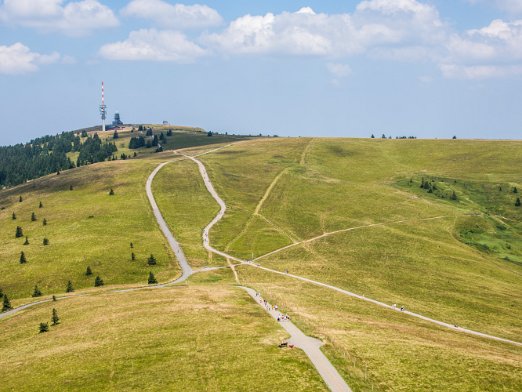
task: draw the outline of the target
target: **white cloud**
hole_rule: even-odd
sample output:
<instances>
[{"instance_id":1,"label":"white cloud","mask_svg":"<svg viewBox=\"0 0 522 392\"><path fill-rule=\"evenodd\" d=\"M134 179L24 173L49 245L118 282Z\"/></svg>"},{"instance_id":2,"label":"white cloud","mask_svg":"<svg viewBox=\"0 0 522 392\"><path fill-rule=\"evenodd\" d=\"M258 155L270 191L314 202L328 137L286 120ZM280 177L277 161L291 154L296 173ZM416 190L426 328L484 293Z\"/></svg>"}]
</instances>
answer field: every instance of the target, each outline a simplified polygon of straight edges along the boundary
<instances>
[{"instance_id":1,"label":"white cloud","mask_svg":"<svg viewBox=\"0 0 522 392\"><path fill-rule=\"evenodd\" d=\"M351 67L349 65L340 63L328 63L327 66L328 71L336 78L343 78L348 76L351 75L352 71Z\"/></svg>"},{"instance_id":2,"label":"white cloud","mask_svg":"<svg viewBox=\"0 0 522 392\"><path fill-rule=\"evenodd\" d=\"M522 75L522 65L470 65L448 64L441 64L440 67L441 71L446 78L463 79L481 79L498 78Z\"/></svg>"},{"instance_id":3,"label":"white cloud","mask_svg":"<svg viewBox=\"0 0 522 392\"><path fill-rule=\"evenodd\" d=\"M173 4L160 0L132 0L122 11L122 15L126 16L149 19L164 27L177 29L194 28L201 28L221 25L222 19L217 11L205 5L195 4L196 5Z\"/></svg>"},{"instance_id":4,"label":"white cloud","mask_svg":"<svg viewBox=\"0 0 522 392\"><path fill-rule=\"evenodd\" d=\"M160 31L153 29L142 29L130 33L128 38L124 41L106 44L100 50L100 55L105 58L112 60L132 60L155 61L165 61L181 63L189 63L202 56L205 55L205 51L199 46L188 40L184 34L174 31Z\"/></svg>"},{"instance_id":5,"label":"white cloud","mask_svg":"<svg viewBox=\"0 0 522 392\"><path fill-rule=\"evenodd\" d=\"M468 0L468 3L473 4L481 3L485 3L489 5L493 5L502 10L510 14L514 15L518 15L522 14L522 1L518 0Z\"/></svg>"},{"instance_id":6,"label":"white cloud","mask_svg":"<svg viewBox=\"0 0 522 392\"><path fill-rule=\"evenodd\" d=\"M296 12L283 12L279 14L268 13L261 16L245 15L231 22L225 31L205 36L205 42L221 51L238 54L274 53L300 55L312 55L336 57L356 54L384 46L394 45L409 46L421 43L431 44L443 40L445 35L443 25L435 8L415 0L373 0L361 2L354 13L333 14L317 13L309 7L302 8Z\"/></svg>"},{"instance_id":7,"label":"white cloud","mask_svg":"<svg viewBox=\"0 0 522 392\"><path fill-rule=\"evenodd\" d=\"M64 0L5 0L0 7L0 21L6 24L17 25L34 28L44 31L58 31L70 35L83 35L97 29L118 26L118 21L111 9L96 0L85 0L69 2L64 5Z\"/></svg>"},{"instance_id":8,"label":"white cloud","mask_svg":"<svg viewBox=\"0 0 522 392\"><path fill-rule=\"evenodd\" d=\"M44 54L33 52L26 46L19 42L9 46L0 45L0 74L20 74L37 71L40 65L50 64L60 61L61 57L58 53Z\"/></svg>"}]
</instances>

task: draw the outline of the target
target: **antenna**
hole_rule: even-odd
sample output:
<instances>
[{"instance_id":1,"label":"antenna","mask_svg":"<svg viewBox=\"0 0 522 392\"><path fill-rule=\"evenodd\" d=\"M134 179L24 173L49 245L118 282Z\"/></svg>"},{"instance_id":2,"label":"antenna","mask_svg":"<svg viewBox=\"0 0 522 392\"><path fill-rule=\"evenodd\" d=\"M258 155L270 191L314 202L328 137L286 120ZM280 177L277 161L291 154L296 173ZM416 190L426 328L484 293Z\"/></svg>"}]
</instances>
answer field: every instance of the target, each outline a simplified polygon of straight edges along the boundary
<instances>
[{"instance_id":1,"label":"antenna","mask_svg":"<svg viewBox=\"0 0 522 392\"><path fill-rule=\"evenodd\" d=\"M101 104L99 107L100 112L102 121L102 131L105 132L106 128L105 122L106 118L107 110L107 106L105 105L104 96L104 83L102 80L102 97Z\"/></svg>"}]
</instances>

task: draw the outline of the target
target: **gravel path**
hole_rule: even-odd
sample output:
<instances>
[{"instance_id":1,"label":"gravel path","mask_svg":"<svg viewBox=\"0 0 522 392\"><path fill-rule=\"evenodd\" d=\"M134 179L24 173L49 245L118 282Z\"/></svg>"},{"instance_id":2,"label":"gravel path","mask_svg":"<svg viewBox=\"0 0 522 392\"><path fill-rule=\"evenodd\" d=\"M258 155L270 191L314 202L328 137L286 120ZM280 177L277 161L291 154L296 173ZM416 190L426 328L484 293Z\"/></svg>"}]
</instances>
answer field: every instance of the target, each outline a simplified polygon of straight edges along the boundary
<instances>
[{"instance_id":1,"label":"gravel path","mask_svg":"<svg viewBox=\"0 0 522 392\"><path fill-rule=\"evenodd\" d=\"M226 204L219 196L215 190L203 163L194 157L188 156L184 156L194 161L198 165L200 173L204 181L206 188L220 206L220 211L216 216L203 231L203 245L207 250L224 257L238 262L241 264L257 268L265 271L282 275L336 291L342 294L368 302L381 307L420 319L459 332L518 346L522 346L522 343L508 339L472 330L441 321L413 312L407 310L403 310L388 304L349 291L341 288L296 275L283 272L260 266L259 264L238 258L216 249L210 245L209 234L210 229L222 218L226 210ZM432 217L424 220L435 219L439 219L444 217ZM348 231L348 228L343 231ZM394 223L401 223L401 221ZM316 237L321 238L322 236Z\"/></svg>"}]
</instances>

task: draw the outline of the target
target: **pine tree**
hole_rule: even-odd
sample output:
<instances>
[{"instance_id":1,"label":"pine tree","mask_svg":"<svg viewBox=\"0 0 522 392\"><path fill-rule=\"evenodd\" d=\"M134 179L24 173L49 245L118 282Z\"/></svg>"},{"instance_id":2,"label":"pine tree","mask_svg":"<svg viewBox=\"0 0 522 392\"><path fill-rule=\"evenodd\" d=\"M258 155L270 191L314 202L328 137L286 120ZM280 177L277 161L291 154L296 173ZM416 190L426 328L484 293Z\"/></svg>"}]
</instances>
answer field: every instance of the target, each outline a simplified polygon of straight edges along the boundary
<instances>
[{"instance_id":1,"label":"pine tree","mask_svg":"<svg viewBox=\"0 0 522 392\"><path fill-rule=\"evenodd\" d=\"M521 201L519 197L517 197L515 204L516 207L520 207L521 205Z\"/></svg>"},{"instance_id":2,"label":"pine tree","mask_svg":"<svg viewBox=\"0 0 522 392\"><path fill-rule=\"evenodd\" d=\"M457 200L457 196L455 192L456 191L453 191L450 197L451 200L455 201Z\"/></svg>"},{"instance_id":3,"label":"pine tree","mask_svg":"<svg viewBox=\"0 0 522 392\"><path fill-rule=\"evenodd\" d=\"M29 245L29 241L27 235L25 238L25 241L23 245Z\"/></svg>"},{"instance_id":4,"label":"pine tree","mask_svg":"<svg viewBox=\"0 0 522 392\"><path fill-rule=\"evenodd\" d=\"M158 283L153 273L151 271L149 274L148 280L148 284L156 284Z\"/></svg>"},{"instance_id":5,"label":"pine tree","mask_svg":"<svg viewBox=\"0 0 522 392\"><path fill-rule=\"evenodd\" d=\"M69 280L66 287L66 293L74 292L74 288L72 282Z\"/></svg>"},{"instance_id":6,"label":"pine tree","mask_svg":"<svg viewBox=\"0 0 522 392\"><path fill-rule=\"evenodd\" d=\"M52 295L52 301L55 302L57 301L57 299L55 295Z\"/></svg>"},{"instance_id":7,"label":"pine tree","mask_svg":"<svg viewBox=\"0 0 522 392\"><path fill-rule=\"evenodd\" d=\"M88 266L85 273L86 276L90 276L92 275L92 271L90 266Z\"/></svg>"},{"instance_id":8,"label":"pine tree","mask_svg":"<svg viewBox=\"0 0 522 392\"><path fill-rule=\"evenodd\" d=\"M136 257L135 258L135 254L133 251L131 254L131 260L134 261L135 261Z\"/></svg>"},{"instance_id":9,"label":"pine tree","mask_svg":"<svg viewBox=\"0 0 522 392\"><path fill-rule=\"evenodd\" d=\"M95 287L99 287L104 285L104 282L98 275L95 279L94 287L95 285Z\"/></svg>"},{"instance_id":10,"label":"pine tree","mask_svg":"<svg viewBox=\"0 0 522 392\"><path fill-rule=\"evenodd\" d=\"M15 238L18 238L23 237L23 229L19 226L17 226L16 229Z\"/></svg>"},{"instance_id":11,"label":"pine tree","mask_svg":"<svg viewBox=\"0 0 522 392\"><path fill-rule=\"evenodd\" d=\"M60 319L58 315L57 310L54 308L53 307L51 321L52 321L52 325L54 326L60 323Z\"/></svg>"},{"instance_id":12,"label":"pine tree","mask_svg":"<svg viewBox=\"0 0 522 392\"><path fill-rule=\"evenodd\" d=\"M111 196L115 194L113 189L111 187L109 194L110 196L111 194Z\"/></svg>"},{"instance_id":13,"label":"pine tree","mask_svg":"<svg viewBox=\"0 0 522 392\"><path fill-rule=\"evenodd\" d=\"M25 255L23 251L22 251L20 255L20 259L19 260L20 264L24 264L27 263L27 260Z\"/></svg>"},{"instance_id":14,"label":"pine tree","mask_svg":"<svg viewBox=\"0 0 522 392\"><path fill-rule=\"evenodd\" d=\"M149 258L148 259L148 265L153 266L151 265L156 265L157 263L155 257L151 254Z\"/></svg>"},{"instance_id":15,"label":"pine tree","mask_svg":"<svg viewBox=\"0 0 522 392\"><path fill-rule=\"evenodd\" d=\"M518 192L518 191L517 187L514 187L513 189L513 193L517 194Z\"/></svg>"},{"instance_id":16,"label":"pine tree","mask_svg":"<svg viewBox=\"0 0 522 392\"><path fill-rule=\"evenodd\" d=\"M12 308L10 301L7 295L5 294L4 293L3 300L2 312L5 312L11 310Z\"/></svg>"},{"instance_id":17,"label":"pine tree","mask_svg":"<svg viewBox=\"0 0 522 392\"><path fill-rule=\"evenodd\" d=\"M48 246L49 244L49 240L46 238L43 239L43 244L44 246Z\"/></svg>"},{"instance_id":18,"label":"pine tree","mask_svg":"<svg viewBox=\"0 0 522 392\"><path fill-rule=\"evenodd\" d=\"M31 217L31 221L33 221L33 222L37 220L36 215L33 211L32 213Z\"/></svg>"},{"instance_id":19,"label":"pine tree","mask_svg":"<svg viewBox=\"0 0 522 392\"><path fill-rule=\"evenodd\" d=\"M71 186L70 184L69 190L72 191L74 189L72 184Z\"/></svg>"},{"instance_id":20,"label":"pine tree","mask_svg":"<svg viewBox=\"0 0 522 392\"><path fill-rule=\"evenodd\" d=\"M22 196L20 194L19 198L19 202L22 202L23 200Z\"/></svg>"},{"instance_id":21,"label":"pine tree","mask_svg":"<svg viewBox=\"0 0 522 392\"><path fill-rule=\"evenodd\" d=\"M130 247L131 249L135 247L134 246L132 242L130 242Z\"/></svg>"},{"instance_id":22,"label":"pine tree","mask_svg":"<svg viewBox=\"0 0 522 392\"><path fill-rule=\"evenodd\" d=\"M371 134L371 138L374 139L375 137L375 135L373 134Z\"/></svg>"},{"instance_id":23,"label":"pine tree","mask_svg":"<svg viewBox=\"0 0 522 392\"><path fill-rule=\"evenodd\" d=\"M499 191L502 191L502 187L500 185L498 188Z\"/></svg>"},{"instance_id":24,"label":"pine tree","mask_svg":"<svg viewBox=\"0 0 522 392\"><path fill-rule=\"evenodd\" d=\"M16 220L16 218L17 220L16 215L14 211L12 214L12 220Z\"/></svg>"},{"instance_id":25,"label":"pine tree","mask_svg":"<svg viewBox=\"0 0 522 392\"><path fill-rule=\"evenodd\" d=\"M40 200L39 204L39 208L43 208L43 204Z\"/></svg>"},{"instance_id":26,"label":"pine tree","mask_svg":"<svg viewBox=\"0 0 522 392\"><path fill-rule=\"evenodd\" d=\"M38 297L42 296L42 292L41 291L38 287L39 286L35 285L34 290L32 296L33 297Z\"/></svg>"},{"instance_id":27,"label":"pine tree","mask_svg":"<svg viewBox=\"0 0 522 392\"><path fill-rule=\"evenodd\" d=\"M47 220L44 218L42 222L43 226L46 226L47 224Z\"/></svg>"},{"instance_id":28,"label":"pine tree","mask_svg":"<svg viewBox=\"0 0 522 392\"><path fill-rule=\"evenodd\" d=\"M40 323L39 328L39 333L44 333L49 331L49 327L48 323Z\"/></svg>"}]
</instances>

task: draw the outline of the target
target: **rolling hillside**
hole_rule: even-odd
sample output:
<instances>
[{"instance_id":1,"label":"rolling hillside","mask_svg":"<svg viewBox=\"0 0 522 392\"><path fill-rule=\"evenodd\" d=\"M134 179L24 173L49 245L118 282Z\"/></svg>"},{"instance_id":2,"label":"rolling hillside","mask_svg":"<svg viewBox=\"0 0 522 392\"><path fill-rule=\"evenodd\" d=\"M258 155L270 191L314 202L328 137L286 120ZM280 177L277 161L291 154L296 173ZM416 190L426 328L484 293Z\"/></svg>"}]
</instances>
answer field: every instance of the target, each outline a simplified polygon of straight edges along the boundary
<instances>
[{"instance_id":1,"label":"rolling hillside","mask_svg":"<svg viewBox=\"0 0 522 392\"><path fill-rule=\"evenodd\" d=\"M522 142L513 141L314 139L287 139L223 140L218 150L204 144L200 134L181 153L200 156L215 189L228 206L225 216L209 233L213 247L284 274L280 275L244 263L236 267L239 282L258 291L292 317L293 322L307 334L326 342L323 349L353 390L501 390L516 391L522 389L522 347L468 335L285 276L286 271L462 327L520 342L522 327L522 207L514 206L522 186ZM35 284L47 295L62 293L70 279L80 295L58 303L64 322L47 334L37 334L36 328L54 306L48 303L0 321L4 330L0 352L11 360L2 371L11 386L18 381L8 374L30 373L21 389L32 389L41 378L49 388L66 379L75 390L95 376L98 389L131 389L252 390L273 390L282 374L291 381L284 387L315 391L326 388L301 351L273 348L286 335L238 289L226 258L210 254L202 245L201 231L220 209L206 189L196 164L173 152L154 153L140 149L137 158L95 164L49 176L0 192L1 288L16 304L29 302ZM112 285L144 285L151 269L162 282L176 278L180 269L158 228L145 195L145 179L159 163L172 160L157 175L152 186L158 206L194 269L211 266L223 269L194 275L180 287L114 294ZM63 366L79 352L86 352L90 366L72 377ZM105 279L105 289L79 290L91 287L96 274ZM53 360L53 376L44 374L58 347L60 360ZM110 349L99 355L95 343L98 336ZM79 340L72 338L83 328L93 332ZM125 146L130 135L124 132L118 142ZM146 264L151 253L157 260L156 267ZM15 238L16 226L23 227L23 237ZM21 250L28 257L25 264L18 263ZM141 347L141 356L131 353L131 347ZM88 264L94 276L84 276ZM145 381L136 378L137 373L147 374Z\"/></svg>"}]
</instances>

